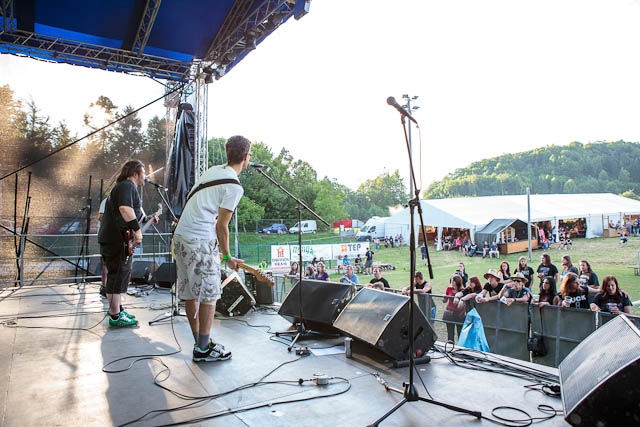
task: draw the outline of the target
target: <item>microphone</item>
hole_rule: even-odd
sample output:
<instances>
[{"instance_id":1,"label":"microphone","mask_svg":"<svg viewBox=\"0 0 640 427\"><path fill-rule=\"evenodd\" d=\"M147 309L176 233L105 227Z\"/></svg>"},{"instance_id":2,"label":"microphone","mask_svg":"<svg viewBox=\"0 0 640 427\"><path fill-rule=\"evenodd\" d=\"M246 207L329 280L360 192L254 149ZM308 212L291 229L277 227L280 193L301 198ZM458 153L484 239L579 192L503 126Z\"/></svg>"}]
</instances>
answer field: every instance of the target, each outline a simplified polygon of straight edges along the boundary
<instances>
[{"instance_id":1,"label":"microphone","mask_svg":"<svg viewBox=\"0 0 640 427\"><path fill-rule=\"evenodd\" d=\"M267 167L267 165L263 164L256 163L252 162L249 162L249 167L256 168L254 169L259 169Z\"/></svg>"},{"instance_id":2,"label":"microphone","mask_svg":"<svg viewBox=\"0 0 640 427\"><path fill-rule=\"evenodd\" d=\"M418 123L403 107L398 104L394 97L391 96L387 98L387 103L395 108L399 111L401 115L407 117L417 125L418 125Z\"/></svg>"},{"instance_id":3,"label":"microphone","mask_svg":"<svg viewBox=\"0 0 640 427\"><path fill-rule=\"evenodd\" d=\"M158 188L163 189L165 191L167 191L167 189L163 186L147 178L145 178L145 182L153 185Z\"/></svg>"}]
</instances>

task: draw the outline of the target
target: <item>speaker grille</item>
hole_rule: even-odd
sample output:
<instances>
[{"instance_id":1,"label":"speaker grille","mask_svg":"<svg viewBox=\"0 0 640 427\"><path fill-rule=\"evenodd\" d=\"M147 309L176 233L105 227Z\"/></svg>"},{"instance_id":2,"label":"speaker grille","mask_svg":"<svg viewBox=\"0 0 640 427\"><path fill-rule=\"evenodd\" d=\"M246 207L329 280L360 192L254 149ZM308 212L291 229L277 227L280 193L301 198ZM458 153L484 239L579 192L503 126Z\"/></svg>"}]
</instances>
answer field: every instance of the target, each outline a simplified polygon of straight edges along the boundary
<instances>
[{"instance_id":1,"label":"speaker grille","mask_svg":"<svg viewBox=\"0 0 640 427\"><path fill-rule=\"evenodd\" d=\"M599 328L592 335L597 335L597 339L587 338L574 349L563 361L559 367L562 389L562 396L566 415L571 413L597 386L613 376L617 372L635 361L640 353L640 332L625 316L621 315Z\"/></svg>"}]
</instances>

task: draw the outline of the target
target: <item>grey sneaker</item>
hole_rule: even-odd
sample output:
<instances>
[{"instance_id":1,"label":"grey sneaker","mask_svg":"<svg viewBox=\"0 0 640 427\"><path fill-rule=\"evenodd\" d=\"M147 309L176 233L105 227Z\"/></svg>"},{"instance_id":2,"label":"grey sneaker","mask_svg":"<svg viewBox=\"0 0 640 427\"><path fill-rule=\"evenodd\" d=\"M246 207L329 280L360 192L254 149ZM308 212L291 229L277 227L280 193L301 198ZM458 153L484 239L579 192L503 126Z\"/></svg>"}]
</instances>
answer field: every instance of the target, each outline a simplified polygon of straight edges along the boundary
<instances>
[{"instance_id":1,"label":"grey sneaker","mask_svg":"<svg viewBox=\"0 0 640 427\"><path fill-rule=\"evenodd\" d=\"M214 344L211 340L207 349L205 350L200 349L196 344L194 344L193 357L193 361L198 362L211 362L222 361L230 359L232 355L230 351L225 350L224 346L221 344Z\"/></svg>"}]
</instances>

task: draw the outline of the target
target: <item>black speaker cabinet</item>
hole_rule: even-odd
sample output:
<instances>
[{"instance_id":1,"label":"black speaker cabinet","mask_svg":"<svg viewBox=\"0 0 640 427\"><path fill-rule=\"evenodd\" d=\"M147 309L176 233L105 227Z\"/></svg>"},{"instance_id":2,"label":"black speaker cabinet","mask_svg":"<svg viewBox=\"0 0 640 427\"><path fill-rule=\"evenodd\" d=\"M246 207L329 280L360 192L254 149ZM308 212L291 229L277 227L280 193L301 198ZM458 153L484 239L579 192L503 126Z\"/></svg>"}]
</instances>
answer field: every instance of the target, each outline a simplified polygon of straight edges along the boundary
<instances>
[{"instance_id":1,"label":"black speaker cabinet","mask_svg":"<svg viewBox=\"0 0 640 427\"><path fill-rule=\"evenodd\" d=\"M268 285L268 284L258 280L253 274L249 272L245 272L245 282L246 286L250 289L253 294L258 305L272 305L274 302L274 287Z\"/></svg>"},{"instance_id":2,"label":"black speaker cabinet","mask_svg":"<svg viewBox=\"0 0 640 427\"><path fill-rule=\"evenodd\" d=\"M342 283L336 283L318 280L311 280L303 279L301 287L298 281L288 294L280 307L279 314L294 324L302 318L306 327L313 330L322 332L335 330L332 326L333 322L340 313L348 301L352 287ZM300 297L302 297L302 308L300 305Z\"/></svg>"},{"instance_id":3,"label":"black speaker cabinet","mask_svg":"<svg viewBox=\"0 0 640 427\"><path fill-rule=\"evenodd\" d=\"M578 345L561 363L559 367L562 397L566 422L574 426L623 426L640 425L640 332L626 316L620 315L599 328Z\"/></svg>"},{"instance_id":4,"label":"black speaker cabinet","mask_svg":"<svg viewBox=\"0 0 640 427\"><path fill-rule=\"evenodd\" d=\"M154 283L160 287L167 288L171 288L176 281L176 266L174 262L169 263L168 262L161 264L153 274L152 277Z\"/></svg>"},{"instance_id":5,"label":"black speaker cabinet","mask_svg":"<svg viewBox=\"0 0 640 427\"><path fill-rule=\"evenodd\" d=\"M132 265L131 278L131 283L138 284L145 284L149 283L149 279L151 274L156 271L157 267L156 263L152 261L134 261Z\"/></svg>"},{"instance_id":6,"label":"black speaker cabinet","mask_svg":"<svg viewBox=\"0 0 640 427\"><path fill-rule=\"evenodd\" d=\"M389 292L363 287L347 305L334 323L334 327L352 337L373 346L396 360L407 360L409 356L409 297ZM414 351L421 349L424 355L431 347L438 337L419 307L414 302Z\"/></svg>"},{"instance_id":7,"label":"black speaker cabinet","mask_svg":"<svg viewBox=\"0 0 640 427\"><path fill-rule=\"evenodd\" d=\"M225 316L241 316L247 313L255 304L255 300L236 272L227 275L226 279L222 283L222 294L216 305L216 311Z\"/></svg>"}]
</instances>

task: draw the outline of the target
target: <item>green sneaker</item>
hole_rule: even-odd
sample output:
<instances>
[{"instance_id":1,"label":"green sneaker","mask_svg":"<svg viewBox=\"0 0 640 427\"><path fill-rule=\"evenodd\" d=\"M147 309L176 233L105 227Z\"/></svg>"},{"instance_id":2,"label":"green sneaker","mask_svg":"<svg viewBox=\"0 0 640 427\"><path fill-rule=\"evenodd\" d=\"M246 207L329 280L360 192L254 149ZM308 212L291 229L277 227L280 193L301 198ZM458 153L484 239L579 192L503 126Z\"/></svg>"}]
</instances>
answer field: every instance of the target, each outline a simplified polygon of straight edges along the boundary
<instances>
[{"instance_id":1,"label":"green sneaker","mask_svg":"<svg viewBox=\"0 0 640 427\"><path fill-rule=\"evenodd\" d=\"M128 318L132 319L136 319L136 316L127 312L124 310L123 309L121 313L124 313Z\"/></svg>"},{"instance_id":2,"label":"green sneaker","mask_svg":"<svg viewBox=\"0 0 640 427\"><path fill-rule=\"evenodd\" d=\"M109 318L109 324L110 326L119 327L126 327L135 326L139 323L138 322L137 320L132 319L125 314L125 312L121 312L118 318L119 319L114 320L111 318Z\"/></svg>"}]
</instances>

